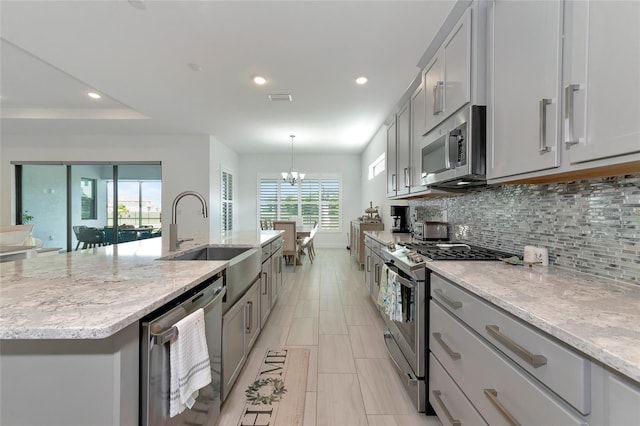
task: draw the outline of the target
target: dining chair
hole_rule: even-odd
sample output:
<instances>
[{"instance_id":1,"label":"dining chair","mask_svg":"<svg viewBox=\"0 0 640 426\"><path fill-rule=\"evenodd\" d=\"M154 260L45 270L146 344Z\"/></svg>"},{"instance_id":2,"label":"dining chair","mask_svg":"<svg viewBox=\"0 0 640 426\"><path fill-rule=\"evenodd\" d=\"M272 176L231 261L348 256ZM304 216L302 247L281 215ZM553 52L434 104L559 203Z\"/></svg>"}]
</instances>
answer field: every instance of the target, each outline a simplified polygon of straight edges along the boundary
<instances>
[{"instance_id":1,"label":"dining chair","mask_svg":"<svg viewBox=\"0 0 640 426\"><path fill-rule=\"evenodd\" d=\"M80 238L80 234L83 229L87 229L87 226L72 226L72 228L76 237L77 241L77 246L76 244L75 251L77 251L79 247L79 246L82 242Z\"/></svg>"},{"instance_id":2,"label":"dining chair","mask_svg":"<svg viewBox=\"0 0 640 426\"><path fill-rule=\"evenodd\" d=\"M315 257L315 250L313 244L314 238L318 228L317 220L309 235L303 238L298 239L298 244L301 250L307 249L307 254L312 264Z\"/></svg>"},{"instance_id":3,"label":"dining chair","mask_svg":"<svg viewBox=\"0 0 640 426\"><path fill-rule=\"evenodd\" d=\"M104 239L104 235L103 231L96 228L92 228L84 227L84 229L80 229L78 241L83 243L82 249L91 248L98 246L102 246ZM75 249L77 250L78 245Z\"/></svg>"},{"instance_id":4,"label":"dining chair","mask_svg":"<svg viewBox=\"0 0 640 426\"><path fill-rule=\"evenodd\" d=\"M294 271L295 273L296 266L299 261L299 248L296 236L296 221L273 221L273 230L284 230L283 243L283 256L289 258L293 257Z\"/></svg>"}]
</instances>

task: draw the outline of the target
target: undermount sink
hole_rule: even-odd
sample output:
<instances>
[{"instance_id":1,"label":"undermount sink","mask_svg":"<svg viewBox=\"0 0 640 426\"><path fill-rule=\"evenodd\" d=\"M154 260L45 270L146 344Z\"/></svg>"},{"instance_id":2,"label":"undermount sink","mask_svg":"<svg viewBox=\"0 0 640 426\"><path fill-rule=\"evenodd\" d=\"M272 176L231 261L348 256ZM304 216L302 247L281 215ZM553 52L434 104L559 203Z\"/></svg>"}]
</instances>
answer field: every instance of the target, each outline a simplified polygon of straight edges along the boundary
<instances>
[{"instance_id":1,"label":"undermount sink","mask_svg":"<svg viewBox=\"0 0 640 426\"><path fill-rule=\"evenodd\" d=\"M227 247L205 246L185 252L179 255L165 257L160 260L230 260L242 254L251 249L251 247Z\"/></svg>"}]
</instances>

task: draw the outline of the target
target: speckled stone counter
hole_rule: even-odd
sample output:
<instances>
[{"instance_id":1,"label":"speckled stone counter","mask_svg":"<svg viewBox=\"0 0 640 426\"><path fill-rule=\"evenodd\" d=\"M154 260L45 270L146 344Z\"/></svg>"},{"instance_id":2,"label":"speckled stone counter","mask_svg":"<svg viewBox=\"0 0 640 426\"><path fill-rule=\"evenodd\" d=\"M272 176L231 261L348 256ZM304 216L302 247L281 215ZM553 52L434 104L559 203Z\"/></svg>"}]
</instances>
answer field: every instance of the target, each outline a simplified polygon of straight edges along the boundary
<instances>
[{"instance_id":1,"label":"speckled stone counter","mask_svg":"<svg viewBox=\"0 0 640 426\"><path fill-rule=\"evenodd\" d=\"M443 261L428 262L428 268L464 288L591 357L640 383L640 286L622 283L556 267L535 266L531 268L506 264L501 262Z\"/></svg>"},{"instance_id":2,"label":"speckled stone counter","mask_svg":"<svg viewBox=\"0 0 640 426\"><path fill-rule=\"evenodd\" d=\"M365 235L368 235L374 239L382 244L394 243L401 242L409 242L411 238L411 234L407 233L393 233L389 231L365 231Z\"/></svg>"},{"instance_id":3,"label":"speckled stone counter","mask_svg":"<svg viewBox=\"0 0 640 426\"><path fill-rule=\"evenodd\" d=\"M164 261L157 258L169 255L160 238L150 239L50 256L0 264L0 339L99 339L109 337L214 275L226 267L227 261ZM280 235L281 231L235 233L222 239L210 240L210 244L259 247L272 241ZM184 244L181 248L181 253L204 243Z\"/></svg>"}]
</instances>

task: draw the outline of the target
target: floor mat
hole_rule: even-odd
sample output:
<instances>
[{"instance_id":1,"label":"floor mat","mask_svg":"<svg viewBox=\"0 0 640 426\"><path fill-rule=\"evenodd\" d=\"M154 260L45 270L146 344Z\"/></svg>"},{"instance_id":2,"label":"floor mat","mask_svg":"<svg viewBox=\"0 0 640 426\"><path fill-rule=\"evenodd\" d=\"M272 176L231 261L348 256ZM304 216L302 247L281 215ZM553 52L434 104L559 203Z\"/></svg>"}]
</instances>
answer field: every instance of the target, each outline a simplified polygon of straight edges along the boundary
<instances>
[{"instance_id":1,"label":"floor mat","mask_svg":"<svg viewBox=\"0 0 640 426\"><path fill-rule=\"evenodd\" d=\"M249 385L245 391L247 400L238 424L240 426L285 426L302 425L303 421L306 391L306 382L310 353L308 348L267 349L255 381Z\"/></svg>"}]
</instances>

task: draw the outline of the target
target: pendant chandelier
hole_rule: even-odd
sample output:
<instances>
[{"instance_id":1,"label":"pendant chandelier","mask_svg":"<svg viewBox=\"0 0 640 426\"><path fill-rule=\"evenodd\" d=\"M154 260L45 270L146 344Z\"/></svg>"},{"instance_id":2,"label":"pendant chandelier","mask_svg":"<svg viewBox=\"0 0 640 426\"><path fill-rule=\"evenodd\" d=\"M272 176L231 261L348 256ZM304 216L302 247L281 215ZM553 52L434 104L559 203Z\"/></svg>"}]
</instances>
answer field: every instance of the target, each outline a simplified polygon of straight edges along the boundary
<instances>
[{"instance_id":1,"label":"pendant chandelier","mask_svg":"<svg viewBox=\"0 0 640 426\"><path fill-rule=\"evenodd\" d=\"M281 173L283 181L288 181L293 187L296 183L304 181L305 174L294 171L293 162L293 141L296 135L290 135L291 139L291 167L289 171Z\"/></svg>"}]
</instances>

